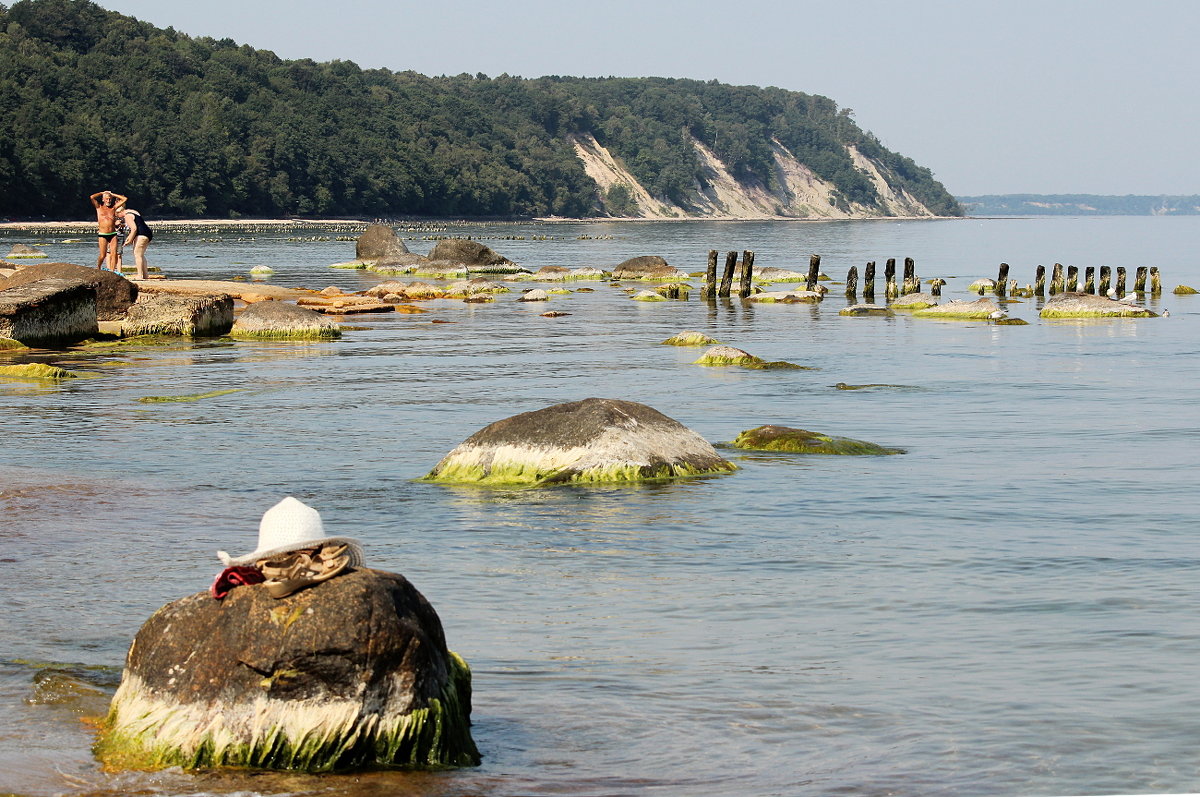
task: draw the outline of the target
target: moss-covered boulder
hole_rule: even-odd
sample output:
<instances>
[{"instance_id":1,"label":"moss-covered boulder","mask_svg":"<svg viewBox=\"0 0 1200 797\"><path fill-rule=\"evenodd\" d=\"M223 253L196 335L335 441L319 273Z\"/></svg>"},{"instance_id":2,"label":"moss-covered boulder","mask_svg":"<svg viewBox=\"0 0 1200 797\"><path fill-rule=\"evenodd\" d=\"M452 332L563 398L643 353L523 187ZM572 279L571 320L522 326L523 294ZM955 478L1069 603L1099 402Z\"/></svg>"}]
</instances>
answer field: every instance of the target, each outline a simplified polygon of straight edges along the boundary
<instances>
[{"instance_id":1,"label":"moss-covered boulder","mask_svg":"<svg viewBox=\"0 0 1200 797\"><path fill-rule=\"evenodd\" d=\"M622 262L613 269L612 274L613 279L654 280L668 280L687 279L689 275L685 272L670 266L665 259L659 256L648 255L635 257Z\"/></svg>"},{"instance_id":2,"label":"moss-covered boulder","mask_svg":"<svg viewBox=\"0 0 1200 797\"><path fill-rule=\"evenodd\" d=\"M25 380L59 380L77 378L76 374L62 368L42 363L29 363L25 364L0 365L0 378L7 378Z\"/></svg>"},{"instance_id":3,"label":"moss-covered boulder","mask_svg":"<svg viewBox=\"0 0 1200 797\"><path fill-rule=\"evenodd\" d=\"M168 335L194 337L226 335L231 329L234 321L234 305L232 297L224 294L205 296L197 296L163 293L143 293L119 321L121 336L156 335Z\"/></svg>"},{"instance_id":4,"label":"moss-covered boulder","mask_svg":"<svg viewBox=\"0 0 1200 797\"><path fill-rule=\"evenodd\" d=\"M243 339L303 339L316 340L335 339L341 336L340 326L322 314L313 310L274 300L268 300L254 303L243 310L234 323L230 333L232 337Z\"/></svg>"},{"instance_id":5,"label":"moss-covered boulder","mask_svg":"<svg viewBox=\"0 0 1200 797\"><path fill-rule=\"evenodd\" d=\"M999 306L989 299L982 298L973 302L953 301L944 304L913 311L913 317L926 318L938 318L956 320L990 320L996 312L1000 312Z\"/></svg>"},{"instance_id":6,"label":"moss-covered boulder","mask_svg":"<svg viewBox=\"0 0 1200 797\"><path fill-rule=\"evenodd\" d=\"M1156 317L1155 313L1147 309L1131 303L1113 300L1106 297L1082 293L1059 293L1047 301L1040 312L1041 318L1099 318L1106 317L1139 318Z\"/></svg>"},{"instance_id":7,"label":"moss-covered boulder","mask_svg":"<svg viewBox=\"0 0 1200 797\"><path fill-rule=\"evenodd\" d=\"M459 238L439 240L429 254L430 266L436 266L444 264L461 266L474 273L516 273L529 271L486 246L474 240Z\"/></svg>"},{"instance_id":8,"label":"moss-covered boulder","mask_svg":"<svg viewBox=\"0 0 1200 797\"><path fill-rule=\"evenodd\" d=\"M784 361L768 361L737 348L725 345L719 345L707 349L693 364L708 366L736 366L754 369L789 369L812 370L806 367Z\"/></svg>"},{"instance_id":9,"label":"moss-covered boulder","mask_svg":"<svg viewBox=\"0 0 1200 797\"><path fill-rule=\"evenodd\" d=\"M1182 284L1177 286L1172 292L1176 295L1190 295L1198 293L1197 289Z\"/></svg>"},{"instance_id":10,"label":"moss-covered boulder","mask_svg":"<svg viewBox=\"0 0 1200 797\"><path fill-rule=\"evenodd\" d=\"M891 316L895 314L888 307L871 304L854 304L840 310L838 315L847 316Z\"/></svg>"},{"instance_id":11,"label":"moss-covered boulder","mask_svg":"<svg viewBox=\"0 0 1200 797\"><path fill-rule=\"evenodd\" d=\"M793 282L801 281L806 279L806 275L796 271L774 267L766 267L759 269L755 269L752 274L752 278L756 281L763 283Z\"/></svg>"},{"instance_id":12,"label":"moss-covered boulder","mask_svg":"<svg viewBox=\"0 0 1200 797\"><path fill-rule=\"evenodd\" d=\"M661 345L688 346L710 346L715 344L719 345L721 342L702 333L690 330L684 330L669 338L661 342Z\"/></svg>"},{"instance_id":13,"label":"moss-covered boulder","mask_svg":"<svg viewBox=\"0 0 1200 797\"><path fill-rule=\"evenodd\" d=\"M930 294L917 292L903 295L897 298L890 303L891 309L922 309L938 305L938 299Z\"/></svg>"},{"instance_id":14,"label":"moss-covered boulder","mask_svg":"<svg viewBox=\"0 0 1200 797\"><path fill-rule=\"evenodd\" d=\"M118 274L110 271L69 263L56 262L30 265L12 274L6 281L0 281L0 290L27 285L40 280L51 279L68 279L80 281L94 289L97 320L117 320L138 297L138 285Z\"/></svg>"},{"instance_id":15,"label":"moss-covered boulder","mask_svg":"<svg viewBox=\"0 0 1200 797\"><path fill-rule=\"evenodd\" d=\"M997 286L996 280L989 278L982 278L974 281L968 286L968 290L979 294L988 293L995 293Z\"/></svg>"},{"instance_id":16,"label":"moss-covered boulder","mask_svg":"<svg viewBox=\"0 0 1200 797\"><path fill-rule=\"evenodd\" d=\"M510 288L488 280L482 277L478 277L473 279L456 281L445 288L445 298L464 299L475 296L507 293L512 292Z\"/></svg>"},{"instance_id":17,"label":"moss-covered boulder","mask_svg":"<svg viewBox=\"0 0 1200 797\"><path fill-rule=\"evenodd\" d=\"M793 427L766 425L742 432L730 445L740 449L830 455L888 455L905 453L903 449L885 447L873 443L823 434Z\"/></svg>"},{"instance_id":18,"label":"moss-covered boulder","mask_svg":"<svg viewBox=\"0 0 1200 797\"><path fill-rule=\"evenodd\" d=\"M538 486L569 483L635 482L733 471L737 467L720 456L700 435L647 405L615 399L592 398L523 413L494 423L473 434L441 460L423 480L430 481L506 486Z\"/></svg>"},{"instance_id":19,"label":"moss-covered boulder","mask_svg":"<svg viewBox=\"0 0 1200 797\"><path fill-rule=\"evenodd\" d=\"M434 767L476 765L481 760L470 734L470 672L465 662L447 649L439 617L423 596L402 575L360 568L277 600L262 585L240 586L219 602L206 591L178 600L157 611L139 630L129 651L123 675L94 750L108 767L127 769L238 767L316 772L376 766Z\"/></svg>"},{"instance_id":20,"label":"moss-covered boulder","mask_svg":"<svg viewBox=\"0 0 1200 797\"><path fill-rule=\"evenodd\" d=\"M644 290L632 293L630 298L635 301L646 302L661 302L668 301L667 297L656 291Z\"/></svg>"}]
</instances>

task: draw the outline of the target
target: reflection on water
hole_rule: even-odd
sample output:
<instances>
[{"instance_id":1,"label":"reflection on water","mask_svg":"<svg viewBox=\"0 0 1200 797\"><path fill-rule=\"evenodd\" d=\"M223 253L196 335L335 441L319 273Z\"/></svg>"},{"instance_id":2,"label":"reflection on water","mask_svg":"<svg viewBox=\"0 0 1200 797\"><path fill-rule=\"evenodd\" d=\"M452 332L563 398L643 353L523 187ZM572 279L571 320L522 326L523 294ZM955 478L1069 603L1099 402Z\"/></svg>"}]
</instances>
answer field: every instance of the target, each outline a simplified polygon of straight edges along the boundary
<instances>
[{"instance_id":1,"label":"reflection on water","mask_svg":"<svg viewBox=\"0 0 1200 797\"><path fill-rule=\"evenodd\" d=\"M733 300L640 304L600 282L533 310L502 294L494 304L426 303L438 315L376 317L332 343L197 341L180 345L4 354L4 361L50 361L103 376L42 386L0 381L0 651L0 790L31 794L690 794L1042 794L1195 791L1196 680L1188 677L1200 650L1200 625L1194 620L1200 431L1190 400L1199 380L1200 301L1168 296L1170 319L1042 322L1037 301L1006 303L1028 326L838 317L847 301L835 289L821 305L752 305ZM90 757L86 716L98 710L137 627L163 603L205 589L220 566L214 551L252 548L261 512L288 493L320 508L329 532L361 538L371 566L405 573L439 611L451 646L473 665L475 738L485 758L480 769L435 773L376 772L323 777L240 773L101 773ZM850 264L914 255L921 277L946 276L945 298L974 298L965 287L1004 260L1023 284L1037 263L1159 265L1166 285L1200 280L1192 254L1200 219L1056 219L955 222L483 225L471 231L525 265L611 265L633 255L658 253L689 271L703 268L709 250L754 248L758 265L805 268L812 251L837 280ZM722 449L741 469L727 475L644 485L505 490L415 482L470 433L505 416L594 395L645 402L719 444L769 422L908 449L898 457L822 457ZM326 268L349 257L351 242L289 243L281 236L199 243L164 233L159 262L172 277L226 277L249 263L275 263L277 284L365 289L379 278ZM691 366L701 350L658 345L681 329L695 329L769 360L790 360L820 371L757 371ZM196 395L221 388L240 392L193 403L138 404L145 395ZM566 308L571 316L545 320L539 312ZM836 390L836 384L908 386ZM487 240L499 231L527 240Z\"/></svg>"}]
</instances>

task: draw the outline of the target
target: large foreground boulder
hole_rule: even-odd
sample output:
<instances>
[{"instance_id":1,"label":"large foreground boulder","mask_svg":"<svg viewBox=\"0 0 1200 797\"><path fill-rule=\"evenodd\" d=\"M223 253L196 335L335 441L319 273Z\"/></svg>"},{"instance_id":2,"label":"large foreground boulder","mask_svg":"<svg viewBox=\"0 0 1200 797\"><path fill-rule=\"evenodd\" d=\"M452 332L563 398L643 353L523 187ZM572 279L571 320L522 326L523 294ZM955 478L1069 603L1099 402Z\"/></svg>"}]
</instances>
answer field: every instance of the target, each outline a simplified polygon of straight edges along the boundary
<instances>
[{"instance_id":1,"label":"large foreground boulder","mask_svg":"<svg viewBox=\"0 0 1200 797\"><path fill-rule=\"evenodd\" d=\"M249 305L237 318L230 333L234 338L255 339L307 339L316 340L335 339L341 336L341 327L322 314L310 309L274 300L266 300Z\"/></svg>"},{"instance_id":2,"label":"large foreground boulder","mask_svg":"<svg viewBox=\"0 0 1200 797\"><path fill-rule=\"evenodd\" d=\"M262 584L237 587L219 602L203 591L160 608L142 627L130 648L122 678L96 744L95 754L109 767L146 769L230 766L309 771L328 771L380 765L426 767L476 765L481 760L470 734L470 672L465 662L447 649L440 620L426 599L401 575L358 568L276 601Z\"/></svg>"},{"instance_id":3,"label":"large foreground boulder","mask_svg":"<svg viewBox=\"0 0 1200 797\"><path fill-rule=\"evenodd\" d=\"M1083 293L1068 292L1057 294L1047 300L1040 313L1041 318L1086 318L1109 317L1156 317L1155 313L1145 308L1129 302L1110 299L1106 297Z\"/></svg>"},{"instance_id":4,"label":"large foreground boulder","mask_svg":"<svg viewBox=\"0 0 1200 797\"><path fill-rule=\"evenodd\" d=\"M94 287L77 279L45 279L10 287L0 288L0 339L16 340L25 345L74 342L95 335L97 331L96 293Z\"/></svg>"},{"instance_id":5,"label":"large foreground boulder","mask_svg":"<svg viewBox=\"0 0 1200 797\"><path fill-rule=\"evenodd\" d=\"M139 335L170 335L192 337L219 336L229 333L234 321L233 298L225 294L198 296L164 293L143 293L117 323L121 336L128 337Z\"/></svg>"},{"instance_id":6,"label":"large foreground boulder","mask_svg":"<svg viewBox=\"0 0 1200 797\"><path fill-rule=\"evenodd\" d=\"M26 285L44 279L68 279L79 280L93 287L96 298L96 315L101 321L118 319L138 297L138 286L117 273L76 264L56 262L25 266L0 283L0 290Z\"/></svg>"},{"instance_id":7,"label":"large foreground boulder","mask_svg":"<svg viewBox=\"0 0 1200 797\"><path fill-rule=\"evenodd\" d=\"M454 448L424 479L432 481L503 485L539 485L599 482L629 482L733 471L737 467L720 456L700 435L645 404L613 399L589 398L516 415L485 427Z\"/></svg>"},{"instance_id":8,"label":"large foreground boulder","mask_svg":"<svg viewBox=\"0 0 1200 797\"><path fill-rule=\"evenodd\" d=\"M374 224L369 226L356 241L356 259L362 261L371 261L383 265L401 262L404 256L411 254L409 249L392 228L382 224Z\"/></svg>"}]
</instances>

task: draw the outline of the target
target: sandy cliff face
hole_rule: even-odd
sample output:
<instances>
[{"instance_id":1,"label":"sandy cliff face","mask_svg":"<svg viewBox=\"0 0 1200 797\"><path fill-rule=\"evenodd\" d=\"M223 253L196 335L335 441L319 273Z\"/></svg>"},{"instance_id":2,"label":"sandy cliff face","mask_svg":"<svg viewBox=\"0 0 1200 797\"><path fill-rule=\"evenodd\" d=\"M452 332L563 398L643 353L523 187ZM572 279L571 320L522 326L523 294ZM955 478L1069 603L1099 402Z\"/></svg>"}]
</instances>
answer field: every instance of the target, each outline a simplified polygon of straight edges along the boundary
<instances>
[{"instance_id":1,"label":"sandy cliff face","mask_svg":"<svg viewBox=\"0 0 1200 797\"><path fill-rule=\"evenodd\" d=\"M856 167L864 171L873 182L881 198L883 210L852 203L848 209L840 208L834 200L836 188L798 160L779 141L772 141L775 163L773 186L769 187L757 181L740 182L712 151L698 140L693 140L706 185L697 185L695 208L686 209L652 196L620 162L591 135L573 137L572 142L588 176L596 182L603 197L615 186L623 184L637 208L637 217L649 219L687 218L738 219L827 219L872 218L883 216L932 217L933 213L908 193L890 184L878 166L852 146L846 148Z\"/></svg>"}]
</instances>

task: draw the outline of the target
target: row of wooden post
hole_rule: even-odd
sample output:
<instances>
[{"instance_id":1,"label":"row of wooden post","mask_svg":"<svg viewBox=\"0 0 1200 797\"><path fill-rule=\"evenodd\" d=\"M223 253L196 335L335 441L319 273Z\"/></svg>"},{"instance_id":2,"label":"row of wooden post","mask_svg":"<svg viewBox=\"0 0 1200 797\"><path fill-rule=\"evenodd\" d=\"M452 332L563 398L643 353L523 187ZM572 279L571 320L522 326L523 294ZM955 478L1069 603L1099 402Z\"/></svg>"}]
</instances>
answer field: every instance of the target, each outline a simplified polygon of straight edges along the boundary
<instances>
[{"instance_id":1,"label":"row of wooden post","mask_svg":"<svg viewBox=\"0 0 1200 797\"><path fill-rule=\"evenodd\" d=\"M1099 266L1099 283L1096 282L1097 268L1090 266L1085 268L1082 283L1080 279L1078 266L1068 266L1065 274L1061 263L1055 263L1051 275L1049 290L1050 295L1065 292L1079 292L1092 294L1107 295L1111 290L1119 297L1126 295L1127 270L1123 267L1117 267L1115 285L1112 279L1112 269L1108 266ZM1140 293L1146 292L1147 281L1151 282L1149 293L1155 296L1162 294L1161 278L1158 267L1143 267L1136 268L1133 291ZM1040 264L1037 268L1033 292L1035 296L1045 296L1047 291L1046 280L1046 268ZM1008 285L997 280L996 290L998 295L1005 295ZM1007 278L1007 264L1001 264L1003 277Z\"/></svg>"},{"instance_id":2,"label":"row of wooden post","mask_svg":"<svg viewBox=\"0 0 1200 797\"><path fill-rule=\"evenodd\" d=\"M738 254L735 250L727 253L719 287L716 278L719 253L715 250L710 250L702 297L708 299L719 297L724 298L730 297L734 277L738 262ZM742 271L739 283L738 296L744 298L750 296L753 290L752 285L754 252L745 249L742 253Z\"/></svg>"}]
</instances>

